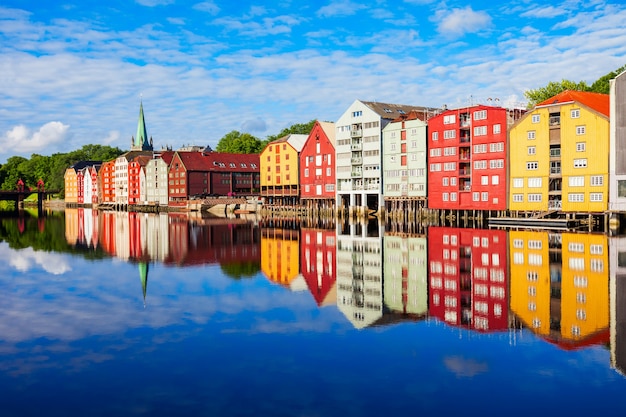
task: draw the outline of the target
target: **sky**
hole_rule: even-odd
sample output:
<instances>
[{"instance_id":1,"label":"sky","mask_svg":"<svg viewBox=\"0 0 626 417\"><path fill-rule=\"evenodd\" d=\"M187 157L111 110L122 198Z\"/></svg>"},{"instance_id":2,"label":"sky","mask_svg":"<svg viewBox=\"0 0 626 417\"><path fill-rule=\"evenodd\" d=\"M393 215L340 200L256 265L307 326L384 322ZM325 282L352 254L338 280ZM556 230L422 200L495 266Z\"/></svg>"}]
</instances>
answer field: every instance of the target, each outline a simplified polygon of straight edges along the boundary
<instances>
[{"instance_id":1,"label":"sky","mask_svg":"<svg viewBox=\"0 0 626 417\"><path fill-rule=\"evenodd\" d=\"M215 147L224 135L234 130L264 139L296 123L314 120L337 121L355 100L450 108L471 103L496 103L509 107L525 106L524 91L564 79L590 82L626 64L626 6L621 0L559 1L545 3L523 0L505 2L483 1L377 0L362 2L350 0L204 1L162 0L56 1L4 0L0 6L0 164L12 156L50 155L79 149L86 144L110 145L127 151L137 128L139 107L142 102L148 134L153 140L155 149L193 145Z\"/></svg>"}]
</instances>

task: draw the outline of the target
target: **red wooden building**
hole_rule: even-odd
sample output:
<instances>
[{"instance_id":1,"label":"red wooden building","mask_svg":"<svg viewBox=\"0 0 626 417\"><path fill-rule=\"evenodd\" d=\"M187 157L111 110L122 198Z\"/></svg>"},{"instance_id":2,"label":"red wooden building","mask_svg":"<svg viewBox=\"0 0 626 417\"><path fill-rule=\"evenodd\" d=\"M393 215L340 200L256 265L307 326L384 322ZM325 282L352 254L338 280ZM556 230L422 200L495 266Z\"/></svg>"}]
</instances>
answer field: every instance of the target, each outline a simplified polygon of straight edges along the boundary
<instances>
[{"instance_id":1,"label":"red wooden building","mask_svg":"<svg viewBox=\"0 0 626 417\"><path fill-rule=\"evenodd\" d=\"M464 327L483 332L502 331L508 329L508 284L506 231L439 227L430 227L428 231L429 305L429 316L437 318L452 326Z\"/></svg>"},{"instance_id":2,"label":"red wooden building","mask_svg":"<svg viewBox=\"0 0 626 417\"><path fill-rule=\"evenodd\" d=\"M333 204L336 196L335 189L336 178L335 173L335 128L334 123L316 121L299 155L300 161L300 197L304 200L327 200Z\"/></svg>"},{"instance_id":3,"label":"red wooden building","mask_svg":"<svg viewBox=\"0 0 626 417\"><path fill-rule=\"evenodd\" d=\"M259 194L260 185L259 154L236 154L212 152L183 152L177 151L174 155L170 164L168 176L170 205L184 204L191 196L247 196Z\"/></svg>"},{"instance_id":4,"label":"red wooden building","mask_svg":"<svg viewBox=\"0 0 626 417\"><path fill-rule=\"evenodd\" d=\"M128 205L142 204L146 199L145 168L147 164L153 157L149 155L139 155L128 162Z\"/></svg>"},{"instance_id":5,"label":"red wooden building","mask_svg":"<svg viewBox=\"0 0 626 417\"><path fill-rule=\"evenodd\" d=\"M115 202L115 160L111 160L103 163L98 174L98 180L99 184L98 188L99 196L99 203L111 203Z\"/></svg>"},{"instance_id":6,"label":"red wooden building","mask_svg":"<svg viewBox=\"0 0 626 417\"><path fill-rule=\"evenodd\" d=\"M476 105L452 110L446 110L428 120L428 207L436 209L465 210L507 210L507 187L506 168L507 123L509 119L509 111L501 107Z\"/></svg>"}]
</instances>

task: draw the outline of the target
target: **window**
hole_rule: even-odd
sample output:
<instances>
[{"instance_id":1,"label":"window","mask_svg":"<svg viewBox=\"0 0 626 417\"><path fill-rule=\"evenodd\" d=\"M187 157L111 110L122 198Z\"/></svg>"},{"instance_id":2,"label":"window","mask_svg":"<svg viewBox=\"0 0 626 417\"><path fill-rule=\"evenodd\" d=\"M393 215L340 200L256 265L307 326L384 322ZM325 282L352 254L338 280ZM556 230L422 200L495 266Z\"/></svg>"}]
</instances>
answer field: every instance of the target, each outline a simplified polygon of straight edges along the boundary
<instances>
[{"instance_id":1,"label":"window","mask_svg":"<svg viewBox=\"0 0 626 417\"><path fill-rule=\"evenodd\" d=\"M499 185L499 175L493 175L491 178L491 184L494 185Z\"/></svg>"},{"instance_id":2,"label":"window","mask_svg":"<svg viewBox=\"0 0 626 417\"><path fill-rule=\"evenodd\" d=\"M572 109L570 112L570 117L573 118L579 118L580 116L580 109Z\"/></svg>"},{"instance_id":3,"label":"window","mask_svg":"<svg viewBox=\"0 0 626 417\"><path fill-rule=\"evenodd\" d=\"M531 188L541 188L542 186L542 178L540 177L530 177L532 178L528 178L528 187Z\"/></svg>"},{"instance_id":4,"label":"window","mask_svg":"<svg viewBox=\"0 0 626 417\"><path fill-rule=\"evenodd\" d=\"M444 139L452 139L456 137L456 131L454 130L445 130L444 133Z\"/></svg>"},{"instance_id":5,"label":"window","mask_svg":"<svg viewBox=\"0 0 626 417\"><path fill-rule=\"evenodd\" d=\"M587 159L585 158L583 159L575 159L574 162L574 168L583 168L587 167Z\"/></svg>"},{"instance_id":6,"label":"window","mask_svg":"<svg viewBox=\"0 0 626 417\"><path fill-rule=\"evenodd\" d=\"M437 141L438 139L438 132L432 132L432 139L433 141Z\"/></svg>"},{"instance_id":7,"label":"window","mask_svg":"<svg viewBox=\"0 0 626 417\"><path fill-rule=\"evenodd\" d=\"M482 136L487 135L487 126L478 126L474 127L474 136Z\"/></svg>"},{"instance_id":8,"label":"window","mask_svg":"<svg viewBox=\"0 0 626 417\"><path fill-rule=\"evenodd\" d=\"M527 133L527 137L530 141L531 140L535 139L536 135L536 132L534 131L528 131Z\"/></svg>"},{"instance_id":9,"label":"window","mask_svg":"<svg viewBox=\"0 0 626 417\"><path fill-rule=\"evenodd\" d=\"M582 152L586 150L586 142L577 142L576 145L576 151L578 152Z\"/></svg>"},{"instance_id":10,"label":"window","mask_svg":"<svg viewBox=\"0 0 626 417\"><path fill-rule=\"evenodd\" d=\"M448 178L449 177L443 177L442 180L442 185L444 186L448 186L449 183Z\"/></svg>"},{"instance_id":11,"label":"window","mask_svg":"<svg viewBox=\"0 0 626 417\"><path fill-rule=\"evenodd\" d=\"M523 202L523 194L513 194L513 202Z\"/></svg>"},{"instance_id":12,"label":"window","mask_svg":"<svg viewBox=\"0 0 626 417\"><path fill-rule=\"evenodd\" d=\"M446 124L454 124L456 120L454 114L450 115L448 115L444 116L443 123Z\"/></svg>"},{"instance_id":13,"label":"window","mask_svg":"<svg viewBox=\"0 0 626 417\"><path fill-rule=\"evenodd\" d=\"M514 178L513 181L513 187L516 188L521 188L524 186L524 182L523 178Z\"/></svg>"},{"instance_id":14,"label":"window","mask_svg":"<svg viewBox=\"0 0 626 417\"><path fill-rule=\"evenodd\" d=\"M584 202L584 194L582 193L569 193L568 196L568 201L571 202Z\"/></svg>"},{"instance_id":15,"label":"window","mask_svg":"<svg viewBox=\"0 0 626 417\"><path fill-rule=\"evenodd\" d=\"M528 201L531 202L541 202L542 200L542 194L528 194Z\"/></svg>"},{"instance_id":16,"label":"window","mask_svg":"<svg viewBox=\"0 0 626 417\"><path fill-rule=\"evenodd\" d=\"M538 162L527 162L527 170L537 170L538 168Z\"/></svg>"},{"instance_id":17,"label":"window","mask_svg":"<svg viewBox=\"0 0 626 417\"><path fill-rule=\"evenodd\" d=\"M590 201L595 202L602 202L603 200L603 193L590 193Z\"/></svg>"},{"instance_id":18,"label":"window","mask_svg":"<svg viewBox=\"0 0 626 417\"><path fill-rule=\"evenodd\" d=\"M352 112L352 117L357 117L362 116L362 111L356 111Z\"/></svg>"},{"instance_id":19,"label":"window","mask_svg":"<svg viewBox=\"0 0 626 417\"><path fill-rule=\"evenodd\" d=\"M527 149L527 154L530 155L535 155L536 153L536 147L534 146L528 146Z\"/></svg>"},{"instance_id":20,"label":"window","mask_svg":"<svg viewBox=\"0 0 626 417\"><path fill-rule=\"evenodd\" d=\"M497 134L501 133L501 125L499 124L494 124L493 127L493 134Z\"/></svg>"},{"instance_id":21,"label":"window","mask_svg":"<svg viewBox=\"0 0 626 417\"><path fill-rule=\"evenodd\" d=\"M441 148L431 148L430 153L430 157L437 157L441 156Z\"/></svg>"},{"instance_id":22,"label":"window","mask_svg":"<svg viewBox=\"0 0 626 417\"><path fill-rule=\"evenodd\" d=\"M573 177L569 177L568 182L569 186L572 187L584 187L584 176L571 176Z\"/></svg>"},{"instance_id":23,"label":"window","mask_svg":"<svg viewBox=\"0 0 626 417\"><path fill-rule=\"evenodd\" d=\"M481 195L481 201L486 202L484 201L488 201L488 192L482 192Z\"/></svg>"},{"instance_id":24,"label":"window","mask_svg":"<svg viewBox=\"0 0 626 417\"><path fill-rule=\"evenodd\" d=\"M532 123L539 123L540 121L540 115L538 114L533 114L531 118Z\"/></svg>"},{"instance_id":25,"label":"window","mask_svg":"<svg viewBox=\"0 0 626 417\"><path fill-rule=\"evenodd\" d=\"M602 186L603 184L603 180L604 176L602 175L599 175L595 176L591 176L590 178L590 182L591 186Z\"/></svg>"},{"instance_id":26,"label":"window","mask_svg":"<svg viewBox=\"0 0 626 417\"><path fill-rule=\"evenodd\" d=\"M481 176L481 185L488 185L489 183L489 177L487 176Z\"/></svg>"},{"instance_id":27,"label":"window","mask_svg":"<svg viewBox=\"0 0 626 417\"><path fill-rule=\"evenodd\" d=\"M586 133L586 129L585 125L580 125L582 126L576 126L576 135L584 135Z\"/></svg>"},{"instance_id":28,"label":"window","mask_svg":"<svg viewBox=\"0 0 626 417\"><path fill-rule=\"evenodd\" d=\"M475 201L479 201L480 197L480 193L478 192L473 192L472 196L472 200Z\"/></svg>"},{"instance_id":29,"label":"window","mask_svg":"<svg viewBox=\"0 0 626 417\"><path fill-rule=\"evenodd\" d=\"M475 120L485 120L487 117L487 112L486 110L482 110L480 111L475 111L473 114L474 121Z\"/></svg>"}]
</instances>

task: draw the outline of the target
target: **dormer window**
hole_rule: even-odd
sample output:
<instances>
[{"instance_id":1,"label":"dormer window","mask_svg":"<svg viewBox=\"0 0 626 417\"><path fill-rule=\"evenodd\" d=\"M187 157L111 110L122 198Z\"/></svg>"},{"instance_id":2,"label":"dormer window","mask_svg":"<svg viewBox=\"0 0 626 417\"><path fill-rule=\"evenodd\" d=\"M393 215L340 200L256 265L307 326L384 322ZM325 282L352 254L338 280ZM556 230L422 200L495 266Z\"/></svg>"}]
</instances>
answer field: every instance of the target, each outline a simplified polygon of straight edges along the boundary
<instances>
[{"instance_id":1,"label":"dormer window","mask_svg":"<svg viewBox=\"0 0 626 417\"><path fill-rule=\"evenodd\" d=\"M231 168L235 168L236 167L235 163L230 162L232 163L229 164Z\"/></svg>"}]
</instances>

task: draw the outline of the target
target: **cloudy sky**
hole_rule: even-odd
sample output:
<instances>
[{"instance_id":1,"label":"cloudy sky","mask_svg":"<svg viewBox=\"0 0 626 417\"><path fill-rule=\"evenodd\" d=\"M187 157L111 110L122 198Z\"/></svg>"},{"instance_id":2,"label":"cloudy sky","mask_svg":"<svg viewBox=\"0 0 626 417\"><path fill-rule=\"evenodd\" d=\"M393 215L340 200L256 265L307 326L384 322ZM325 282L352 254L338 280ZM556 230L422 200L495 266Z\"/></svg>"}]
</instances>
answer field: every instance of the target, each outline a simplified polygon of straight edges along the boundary
<instances>
[{"instance_id":1,"label":"cloudy sky","mask_svg":"<svg viewBox=\"0 0 626 417\"><path fill-rule=\"evenodd\" d=\"M355 99L427 106L451 106L497 99L505 105L523 105L523 91L563 79L591 82L626 63L626 7L621 0L561 1L540 4L525 0L505 2L484 1L376 0L367 3L348 0L205 1L161 0L60 1L4 0L0 6L0 164L13 155L50 154L70 151L90 143L128 148L136 130L139 102L143 101L148 132L157 148L190 144L215 146L221 137L233 130L250 133L262 139L290 125L316 119L335 122Z\"/></svg>"}]
</instances>

